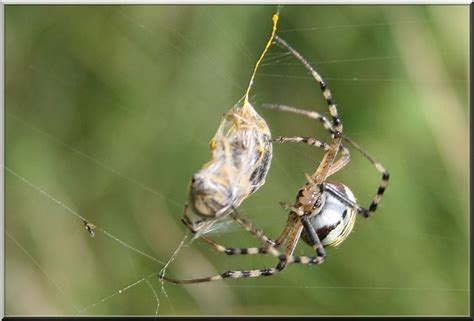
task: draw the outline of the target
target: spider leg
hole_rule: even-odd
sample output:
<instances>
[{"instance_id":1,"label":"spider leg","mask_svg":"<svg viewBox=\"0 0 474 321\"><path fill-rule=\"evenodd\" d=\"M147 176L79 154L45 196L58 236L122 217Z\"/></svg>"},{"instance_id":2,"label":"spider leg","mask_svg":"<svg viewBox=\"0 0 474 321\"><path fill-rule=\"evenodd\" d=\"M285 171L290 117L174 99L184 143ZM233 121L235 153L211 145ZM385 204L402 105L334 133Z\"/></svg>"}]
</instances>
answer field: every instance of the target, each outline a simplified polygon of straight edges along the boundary
<instances>
[{"instance_id":1,"label":"spider leg","mask_svg":"<svg viewBox=\"0 0 474 321\"><path fill-rule=\"evenodd\" d=\"M199 238L213 247L216 251L226 253L224 254L231 255L264 254L269 253L268 246L278 248L280 245L265 235L262 230L256 230L252 225L252 224L239 215L235 208L230 215L236 222L243 226L245 230L249 232L257 238L260 242L268 244L266 247L258 247L236 248L230 248L217 243L206 237L202 236Z\"/></svg>"},{"instance_id":2,"label":"spider leg","mask_svg":"<svg viewBox=\"0 0 474 321\"><path fill-rule=\"evenodd\" d=\"M266 254L270 253L271 255L271 250L267 249L269 248L268 246L262 247L258 247L236 248L229 248L217 243L206 237L203 236L199 238L204 241L213 247L216 251L226 253L224 254L231 255L245 255L262 254ZM279 243L272 248L277 248L281 245Z\"/></svg>"},{"instance_id":3,"label":"spider leg","mask_svg":"<svg viewBox=\"0 0 474 321\"><path fill-rule=\"evenodd\" d=\"M280 272L286 268L286 263L292 261L293 257L291 255L295 248L300 236L302 228L301 223L297 220L289 220L287 224L289 228L287 232L282 233L286 236L291 233L289 244L284 254L282 254L274 247L270 245L264 248L265 252L278 258L279 262L275 268L258 269L250 270L242 270L236 271L230 270L217 275L200 278L179 280L167 277L160 274L159 278L166 281L177 284L190 284L207 282L225 279L228 278L250 278L264 276L272 276ZM298 258L293 261L297 262Z\"/></svg>"},{"instance_id":4,"label":"spider leg","mask_svg":"<svg viewBox=\"0 0 474 321\"><path fill-rule=\"evenodd\" d=\"M382 173L382 179L376 194L373 199L368 209L362 208L359 206L355 206L359 213L366 217L371 216L376 209L378 204L379 203L388 184L389 178L390 176L388 172L381 163L374 159L369 153L353 140L347 136L343 135L345 141L351 145L365 157L370 163L374 165L378 172ZM271 104L264 104L263 107L304 115L313 119L321 121L326 129L328 129L331 133L335 133L332 127L330 122L323 116L316 112L305 110L283 105ZM331 170L328 176L329 176L341 169L337 169ZM332 166L336 167L337 162ZM344 151L342 151L343 155Z\"/></svg>"},{"instance_id":5,"label":"spider leg","mask_svg":"<svg viewBox=\"0 0 474 321\"><path fill-rule=\"evenodd\" d=\"M217 275L200 278L180 280L178 280L161 275L159 275L160 279L165 280L171 283L178 284L191 284L207 282L225 279L228 278L250 278L264 276L272 276L281 271L283 269L273 268L265 268L267 269L243 270L239 271L235 271L231 270L225 272Z\"/></svg>"},{"instance_id":6,"label":"spider leg","mask_svg":"<svg viewBox=\"0 0 474 321\"><path fill-rule=\"evenodd\" d=\"M217 252L223 252L228 255L232 255L259 254L265 254L269 251L264 247L233 248L229 248L219 244L215 242L209 238L204 236L200 236L199 239L202 240L213 247ZM261 242L265 244L266 243L274 247L276 244L273 240L266 236L262 230L256 230L249 222L239 215L237 211L234 208L233 211L230 215L236 222L243 226L245 230L249 232L257 238ZM195 226L203 222L198 220L198 223L193 223L187 215L186 213L187 209L187 205L185 205L182 222L194 233L198 232Z\"/></svg>"},{"instance_id":7,"label":"spider leg","mask_svg":"<svg viewBox=\"0 0 474 321\"><path fill-rule=\"evenodd\" d=\"M259 240L263 243L270 244L268 245L274 246L275 242L264 234L262 230L258 230L253 227L251 223L241 216L235 208L233 208L233 210L230 214L231 218L232 218L246 230L256 237Z\"/></svg>"},{"instance_id":8,"label":"spider leg","mask_svg":"<svg viewBox=\"0 0 474 321\"><path fill-rule=\"evenodd\" d=\"M283 111L290 112L302 115L319 121L323 124L324 128L330 132L332 135L335 132L333 127L330 121L323 115L319 114L319 113L314 111L310 111L293 107L279 104L267 104L269 103L261 105L264 108L273 109Z\"/></svg>"},{"instance_id":9,"label":"spider leg","mask_svg":"<svg viewBox=\"0 0 474 321\"><path fill-rule=\"evenodd\" d=\"M331 92L326 83L317 71L302 57L300 53L293 48L276 34L274 40L294 55L310 73L319 85L324 98L326 100L332 120L332 127L334 131L331 147L325 154L322 161L313 175L313 176L318 183L322 183L331 174L330 170L333 166L334 160L338 151L341 147L341 145L343 126L338 114L337 107ZM338 166L335 169L342 165L338 164Z\"/></svg>"},{"instance_id":10,"label":"spider leg","mask_svg":"<svg viewBox=\"0 0 474 321\"><path fill-rule=\"evenodd\" d=\"M299 217L290 211L287 223L285 229L288 228L288 231L286 232L287 244L285 251L285 253L278 256L279 262L276 268L282 270L287 266L288 260L292 255L296 247L301 235L303 228L300 221Z\"/></svg>"},{"instance_id":11,"label":"spider leg","mask_svg":"<svg viewBox=\"0 0 474 321\"><path fill-rule=\"evenodd\" d=\"M325 191L329 193L348 206L356 210L361 214L364 214L364 211L369 211L361 207L355 202L349 199L343 194L336 189L327 184L322 184L320 185L323 191Z\"/></svg>"},{"instance_id":12,"label":"spider leg","mask_svg":"<svg viewBox=\"0 0 474 321\"><path fill-rule=\"evenodd\" d=\"M286 137L279 136L272 139L272 142L281 143L286 143L290 142L295 143L303 143L322 149L326 151L331 147L326 143L310 137L298 137L300 136ZM332 165L329 171L327 176L329 177L343 168L350 162L350 152L346 147L341 144L340 148L342 156L336 161Z\"/></svg>"},{"instance_id":13,"label":"spider leg","mask_svg":"<svg viewBox=\"0 0 474 321\"><path fill-rule=\"evenodd\" d=\"M350 161L350 153L348 149L344 146L341 144L340 146L341 156L338 160L333 163L327 175L327 177L328 177L334 174L344 168Z\"/></svg>"},{"instance_id":14,"label":"spider leg","mask_svg":"<svg viewBox=\"0 0 474 321\"><path fill-rule=\"evenodd\" d=\"M302 228L298 218L290 214L284 230L277 240L275 247L269 244L267 247L258 249L262 254L265 253L270 254L278 258L279 262L275 268L257 269L251 270L235 271L231 270L217 275L200 278L180 280L170 278L160 274L159 278L166 281L177 284L190 284L207 282L225 279L228 278L245 278L265 276L271 276L276 274L283 270L286 266L286 262L282 262L287 259L291 260L291 255L297 243L301 233ZM284 254L281 254L277 247L279 247L288 236L290 234L290 239L289 244ZM220 246L211 241L210 244ZM208 241L208 239L204 237L204 241ZM250 255L255 253L246 253ZM224 250L226 249L216 249L217 250ZM249 251L253 252L256 250L251 250Z\"/></svg>"},{"instance_id":15,"label":"spider leg","mask_svg":"<svg viewBox=\"0 0 474 321\"><path fill-rule=\"evenodd\" d=\"M322 160L315 171L312 176L313 179L316 184L320 184L324 183L329 175L330 171L333 166L338 151L341 145L342 137L342 133L338 131L335 132L333 139L329 148L324 155Z\"/></svg>"},{"instance_id":16,"label":"spider leg","mask_svg":"<svg viewBox=\"0 0 474 321\"><path fill-rule=\"evenodd\" d=\"M286 143L290 142L295 143L304 143L313 146L317 148L322 149L327 151L329 149L329 145L324 142L318 140L314 138L302 136L302 137L298 136L288 137L279 136L277 137L272 138L272 142L281 143Z\"/></svg>"},{"instance_id":17,"label":"spider leg","mask_svg":"<svg viewBox=\"0 0 474 321\"><path fill-rule=\"evenodd\" d=\"M230 270L216 275L199 278L178 280L160 274L158 278L176 284L192 284L208 282L220 280L228 278L249 278L265 276L272 276L284 270L289 263L312 264L320 264L324 262L325 254L324 250L314 229L305 217L300 222L295 216L291 215L285 229L288 231L282 233L284 239L290 234L287 248L285 254L281 254L277 248L282 242L273 247L272 245L262 248L232 249L225 248L218 244L204 237L200 238L213 246L219 251L225 252L228 254L270 254L278 258L279 262L275 268L258 269L250 270L237 270L239 271ZM306 256L293 256L292 254L300 237L303 227L313 242L317 255L312 257ZM227 253L226 249L231 251L236 250L240 250L241 252ZM242 250L247 250L247 253L242 252Z\"/></svg>"},{"instance_id":18,"label":"spider leg","mask_svg":"<svg viewBox=\"0 0 474 321\"><path fill-rule=\"evenodd\" d=\"M284 202L278 202L280 203L278 204L286 210L290 210L292 207L292 205L288 203Z\"/></svg>"},{"instance_id":19,"label":"spider leg","mask_svg":"<svg viewBox=\"0 0 474 321\"><path fill-rule=\"evenodd\" d=\"M275 35L274 40L284 47L296 57L311 74L315 80L319 83L322 93L328 105L329 111L332 118L332 123L333 127L336 132L342 132L343 130L342 122L339 118L336 105L333 99L331 92L327 86L326 82L322 78L318 72L302 57L300 53L290 46L287 42L282 39L277 35Z\"/></svg>"},{"instance_id":20,"label":"spider leg","mask_svg":"<svg viewBox=\"0 0 474 321\"><path fill-rule=\"evenodd\" d=\"M220 280L228 278L238 279L239 278L251 278L265 276L272 276L277 274L285 269L288 263L315 264L319 264L323 262L317 257L313 257L295 256L279 255L280 263L274 268L259 269L249 270L241 270L237 271L231 270L216 275L200 278L179 280L168 277L161 274L159 275L160 279L176 284L192 284L208 282Z\"/></svg>"},{"instance_id":21,"label":"spider leg","mask_svg":"<svg viewBox=\"0 0 474 321\"><path fill-rule=\"evenodd\" d=\"M216 251L224 253L228 255L264 254L271 254L279 257L280 254L277 250L292 231L291 239L298 241L300 232L294 232L295 228L297 229L298 225L294 223L298 221L294 216L290 215L284 229L275 242L268 237L261 231L256 231L249 222L248 222L235 211L230 215L233 218L247 230L257 237L262 243L268 243L269 245L261 247L232 248L221 245L202 235L200 239L212 246ZM296 242L294 246L289 245L286 251L289 255L293 252Z\"/></svg>"},{"instance_id":22,"label":"spider leg","mask_svg":"<svg viewBox=\"0 0 474 321\"><path fill-rule=\"evenodd\" d=\"M364 217L368 217L372 215L376 211L378 204L382 198L385 190L387 188L390 175L388 171L384 168L382 164L376 160L364 149L358 144L354 141L348 137L345 137L346 142L347 141L356 149L366 158L368 159L370 163L374 165L378 172L382 174L382 179L379 185L378 189L369 206L368 209L364 209L361 213Z\"/></svg>"},{"instance_id":23,"label":"spider leg","mask_svg":"<svg viewBox=\"0 0 474 321\"><path fill-rule=\"evenodd\" d=\"M298 217L290 212L288 216L287 221L282 232L280 234L275 241L276 245L273 247L279 248L281 244L283 244L288 238L288 244L286 248L286 253L291 254L296 246L296 242L293 246L291 241L297 240L299 236L297 229L299 228L299 222ZM289 206L289 210L291 211L292 206Z\"/></svg>"},{"instance_id":24,"label":"spider leg","mask_svg":"<svg viewBox=\"0 0 474 321\"><path fill-rule=\"evenodd\" d=\"M383 167L380 163L374 161L374 165L382 174L382 179L377 191L368 208L361 207L360 205L350 200L344 195L335 189L330 186L326 184L322 185L324 190L331 194L342 202L354 209L365 218L370 217L376 210L379 203L388 184L389 174Z\"/></svg>"},{"instance_id":25,"label":"spider leg","mask_svg":"<svg viewBox=\"0 0 474 321\"><path fill-rule=\"evenodd\" d=\"M326 253L322 244L313 226L310 222L307 216L303 216L301 219L302 221L303 227L309 239L313 245L313 249L314 248L318 258L320 258L323 262L326 255Z\"/></svg>"},{"instance_id":26,"label":"spider leg","mask_svg":"<svg viewBox=\"0 0 474 321\"><path fill-rule=\"evenodd\" d=\"M326 253L322 244L316 232L306 216L300 217L302 225L302 229L299 230L299 234L303 228L310 240L313 245L313 249L315 250L316 256L296 256L292 255L293 252L300 237L300 234L296 235L289 241L290 245L289 245L285 254L279 256L280 263L278 264L277 268L284 268L288 264L296 263L299 264L319 264L323 263L326 257Z\"/></svg>"}]
</instances>

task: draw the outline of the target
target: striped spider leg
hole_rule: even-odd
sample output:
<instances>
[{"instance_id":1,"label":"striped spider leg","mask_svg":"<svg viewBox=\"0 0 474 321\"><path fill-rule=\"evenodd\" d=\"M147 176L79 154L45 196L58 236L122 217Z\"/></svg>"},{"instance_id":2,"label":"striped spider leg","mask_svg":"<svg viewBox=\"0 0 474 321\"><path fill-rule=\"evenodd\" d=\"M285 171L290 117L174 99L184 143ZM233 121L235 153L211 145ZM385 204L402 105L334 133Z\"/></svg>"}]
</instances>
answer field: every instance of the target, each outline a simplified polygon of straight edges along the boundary
<instances>
[{"instance_id":1,"label":"striped spider leg","mask_svg":"<svg viewBox=\"0 0 474 321\"><path fill-rule=\"evenodd\" d=\"M335 203L333 198L328 198L321 187L322 183L328 175L335 158L341 142L341 136L340 132L336 132L332 143L315 173L311 176L307 175L309 182L299 191L295 205L290 210L287 223L281 235L275 240L274 245L270 244L262 247L244 248L228 248L218 244L203 236L200 238L213 246L218 252L223 252L229 255L260 254L270 254L277 257L279 261L278 265L274 268L261 269L242 271L229 271L213 276L183 280L179 280L160 275L160 278L172 283L179 284L192 284L213 281L228 278L243 278L265 276L271 276L283 270L288 263L318 264L324 261L325 254L323 246L309 220L308 216L315 215L313 212L317 210L321 212L325 209L332 209ZM303 229L308 230L307 234L310 241L318 256L308 257L305 256L301 257L292 255L294 250L303 231ZM287 243L286 252L282 255L278 249L285 243ZM351 212L351 215L347 216L347 221L353 220L354 212ZM315 181L315 179L322 182L319 186ZM337 202L336 206L341 204Z\"/></svg>"},{"instance_id":2,"label":"striped spider leg","mask_svg":"<svg viewBox=\"0 0 474 321\"><path fill-rule=\"evenodd\" d=\"M376 210L379 203L388 184L389 178L389 174L382 164L376 160L364 149L357 143L347 136L343 135L344 140L350 144L374 165L378 172L382 174L382 179L379 185L377 192L368 208L368 209L360 206L356 203L348 199L343 197L339 191L330 186L329 185L327 191L337 197L348 206L352 206L357 212L365 217L371 216ZM296 113L320 121L329 132L334 135L335 130L327 118L317 112L304 110L282 105L272 104L266 104L262 106L264 107L289 112ZM284 40L277 36L275 36L275 40L281 45L290 51L310 72L313 76L320 84L324 82L317 72L314 69L296 50L287 44ZM273 139L274 142L302 142L312 145L312 139L305 137L278 137ZM343 157L337 167L331 171L330 176L344 167L349 161L349 157ZM348 151L344 151L345 147L341 143L341 153L344 155L348 154ZM323 88L324 84L320 86Z\"/></svg>"},{"instance_id":3,"label":"striped spider leg","mask_svg":"<svg viewBox=\"0 0 474 321\"><path fill-rule=\"evenodd\" d=\"M332 120L332 124L324 117L316 113L294 109L296 113L315 116L310 118L319 119L331 133L333 138L330 146L315 139L302 137L280 137L273 140L277 142L303 142L325 150L324 157L313 175L305 174L308 182L299 190L294 206L283 205L289 210L287 222L283 230L274 243L260 248L244 248L240 249L226 248L209 240L205 240L217 250L230 255L241 254L270 254L278 257L279 262L275 268L241 271L227 271L218 275L196 279L184 280L175 280L168 278L167 280L174 283L196 283L212 281L227 278L243 278L275 275L286 267L290 263L313 264L320 264L324 262L326 256L325 247L337 246L346 239L354 227L356 212L367 217L376 210L378 204L388 183L389 175L382 165L374 159L356 143L347 137L343 138L365 156L382 174L382 181L376 194L368 210L357 204L355 197L348 187L340 183L328 182L327 178L343 168L349 161L349 153L342 145L342 124L338 116L336 105L326 84L321 77L299 53L276 35L275 40L286 48L303 63L318 83L328 104ZM292 256L300 237L314 249L316 256ZM340 150L343 155L341 159L335 162L336 154ZM278 249L286 242L286 248L283 255ZM285 111L290 111L291 107L287 107Z\"/></svg>"}]
</instances>

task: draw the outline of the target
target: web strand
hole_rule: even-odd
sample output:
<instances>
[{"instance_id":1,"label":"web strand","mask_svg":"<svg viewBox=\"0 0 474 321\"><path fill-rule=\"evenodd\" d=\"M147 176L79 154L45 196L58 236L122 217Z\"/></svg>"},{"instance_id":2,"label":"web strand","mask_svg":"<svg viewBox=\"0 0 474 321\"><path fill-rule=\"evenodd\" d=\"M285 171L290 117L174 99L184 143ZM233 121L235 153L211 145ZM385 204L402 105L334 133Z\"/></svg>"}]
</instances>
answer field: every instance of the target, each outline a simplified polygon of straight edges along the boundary
<instances>
[{"instance_id":1,"label":"web strand","mask_svg":"<svg viewBox=\"0 0 474 321\"><path fill-rule=\"evenodd\" d=\"M58 285L53 279L42 267L39 263L25 248L21 243L6 230L5 231L5 235L13 241L17 247L19 247L23 252L33 263L53 286L54 286L59 293L66 298L68 297L68 296L63 289L63 288ZM80 310L76 305L72 304L71 304L74 310L79 314Z\"/></svg>"},{"instance_id":2,"label":"web strand","mask_svg":"<svg viewBox=\"0 0 474 321\"><path fill-rule=\"evenodd\" d=\"M146 280L155 276L159 273L155 272L154 272L145 277L138 280L122 288L108 296L107 296L92 304L88 306L87 306L78 312L81 314L95 307L99 304L103 303L118 295L119 295L132 288L146 281ZM159 308L159 303L158 306Z\"/></svg>"},{"instance_id":3,"label":"web strand","mask_svg":"<svg viewBox=\"0 0 474 321\"><path fill-rule=\"evenodd\" d=\"M32 183L14 171L9 168L5 166L5 170L32 188L39 192L44 196L52 201L83 222L93 223L56 198L49 194L45 191ZM137 253L144 257L145 257L162 265L165 263L144 252L128 244L104 229L96 225L96 229L124 247Z\"/></svg>"}]
</instances>

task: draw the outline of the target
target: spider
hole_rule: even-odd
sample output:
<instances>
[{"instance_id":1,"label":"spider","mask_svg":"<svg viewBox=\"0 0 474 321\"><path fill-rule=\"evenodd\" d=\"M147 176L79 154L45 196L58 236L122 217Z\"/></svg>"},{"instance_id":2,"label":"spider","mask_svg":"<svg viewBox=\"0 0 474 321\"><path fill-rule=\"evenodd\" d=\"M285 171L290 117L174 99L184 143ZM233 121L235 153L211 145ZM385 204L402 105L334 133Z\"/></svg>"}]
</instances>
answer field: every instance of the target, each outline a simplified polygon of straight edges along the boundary
<instances>
[{"instance_id":1,"label":"spider","mask_svg":"<svg viewBox=\"0 0 474 321\"><path fill-rule=\"evenodd\" d=\"M278 13L273 16L273 27L271 35L260 57L256 63L242 105L237 104L225 114L216 133L209 143L213 156L212 160L205 164L198 172L193 175L189 189L188 202L195 216L191 218L188 214L188 204L184 208L182 222L195 234L193 238L199 238L213 227L217 221L230 217L251 233L263 239L263 233L254 229L235 209L249 196L255 192L264 184L272 160L272 146L270 129L263 118L257 113L249 101L249 94L258 68L266 53L271 45L276 31L278 20ZM270 239L264 239L267 244L274 244Z\"/></svg>"},{"instance_id":2,"label":"spider","mask_svg":"<svg viewBox=\"0 0 474 321\"><path fill-rule=\"evenodd\" d=\"M316 147L325 150L323 158L313 175L305 174L307 182L297 193L296 200L293 205L281 204L289 211L287 222L276 240L262 247L242 248L228 248L203 237L206 242L213 246L215 250L231 255L260 254L269 254L279 258L276 267L243 271L235 271L231 270L217 275L201 278L182 280L177 280L160 275L161 278L173 283L188 284L206 282L230 278L244 278L266 276L272 276L282 271L289 263L312 264L322 264L326 257L325 247L335 247L345 240L352 230L355 222L356 213L368 218L375 212L389 182L389 174L386 169L355 142L342 133L343 126L338 114L336 106L331 93L326 83L315 69L293 48L285 41L275 34L275 41L294 55L310 73L317 82L328 105L331 117L331 122L320 114L313 112L280 105L272 105L266 106L279 110L301 114L322 122L324 126L332 135L331 143L327 144L316 139L308 137L275 137L273 142L302 142ZM373 164L382 177L379 187L368 208L360 206L351 190L345 184L327 181L329 177L343 168L349 163L350 158L348 150L341 144L343 139L351 145ZM315 256L294 256L293 253L300 238L306 243L312 247L315 252ZM341 150L342 157L336 160L337 152ZM279 250L286 242L286 247L283 253ZM262 241L270 238L263 236Z\"/></svg>"}]
</instances>

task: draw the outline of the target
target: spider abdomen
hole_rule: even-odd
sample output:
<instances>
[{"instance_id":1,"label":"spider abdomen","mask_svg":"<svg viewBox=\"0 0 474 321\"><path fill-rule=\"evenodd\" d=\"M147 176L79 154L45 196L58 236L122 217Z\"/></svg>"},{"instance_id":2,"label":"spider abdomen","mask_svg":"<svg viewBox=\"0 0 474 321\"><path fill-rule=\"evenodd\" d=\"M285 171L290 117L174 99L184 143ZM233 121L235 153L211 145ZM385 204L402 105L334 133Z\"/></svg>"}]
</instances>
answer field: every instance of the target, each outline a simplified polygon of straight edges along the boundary
<instances>
[{"instance_id":1,"label":"spider abdomen","mask_svg":"<svg viewBox=\"0 0 474 321\"><path fill-rule=\"evenodd\" d=\"M355 222L356 212L353 208L342 202L339 199L327 192L323 192L323 196L325 200L324 204L317 214L309 218L311 224L314 228L323 246L328 247L333 247L338 245L345 240L352 230ZM355 197L348 187L339 183L326 183L335 188L351 201L356 202ZM305 242L312 246L307 236L304 232L302 236Z\"/></svg>"}]
</instances>

